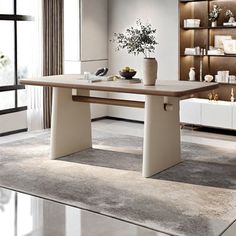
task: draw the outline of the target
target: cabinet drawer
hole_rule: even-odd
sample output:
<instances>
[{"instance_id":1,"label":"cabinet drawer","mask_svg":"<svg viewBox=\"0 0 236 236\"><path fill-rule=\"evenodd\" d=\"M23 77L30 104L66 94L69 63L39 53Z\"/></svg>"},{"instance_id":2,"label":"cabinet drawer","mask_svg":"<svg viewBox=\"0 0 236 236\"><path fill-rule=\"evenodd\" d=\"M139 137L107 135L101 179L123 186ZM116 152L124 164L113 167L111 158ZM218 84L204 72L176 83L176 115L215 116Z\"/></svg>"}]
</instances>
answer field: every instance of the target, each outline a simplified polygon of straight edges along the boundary
<instances>
[{"instance_id":1,"label":"cabinet drawer","mask_svg":"<svg viewBox=\"0 0 236 236\"><path fill-rule=\"evenodd\" d=\"M180 102L180 122L182 123L193 124L200 125L201 123L201 103L197 102L196 101L192 99L187 99L189 100L184 100Z\"/></svg>"},{"instance_id":2,"label":"cabinet drawer","mask_svg":"<svg viewBox=\"0 0 236 236\"><path fill-rule=\"evenodd\" d=\"M235 129L236 131L236 106L234 103L233 110L233 129Z\"/></svg>"},{"instance_id":3,"label":"cabinet drawer","mask_svg":"<svg viewBox=\"0 0 236 236\"><path fill-rule=\"evenodd\" d=\"M223 128L232 129L233 127L233 107L231 103L219 103L215 102L217 103L212 103L202 104L202 125L206 126Z\"/></svg>"}]
</instances>

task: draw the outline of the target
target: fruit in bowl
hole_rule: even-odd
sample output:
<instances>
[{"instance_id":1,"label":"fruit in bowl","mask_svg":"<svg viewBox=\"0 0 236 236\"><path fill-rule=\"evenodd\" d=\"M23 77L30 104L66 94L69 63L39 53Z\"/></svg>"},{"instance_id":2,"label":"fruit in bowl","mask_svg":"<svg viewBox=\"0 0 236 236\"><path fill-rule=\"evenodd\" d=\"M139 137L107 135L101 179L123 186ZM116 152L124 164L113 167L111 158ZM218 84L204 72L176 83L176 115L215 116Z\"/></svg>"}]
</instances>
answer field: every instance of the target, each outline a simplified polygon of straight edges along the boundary
<instances>
[{"instance_id":1,"label":"fruit in bowl","mask_svg":"<svg viewBox=\"0 0 236 236\"><path fill-rule=\"evenodd\" d=\"M119 72L120 75L126 79L131 79L135 76L137 72L133 69L129 67L126 67L120 71Z\"/></svg>"}]
</instances>

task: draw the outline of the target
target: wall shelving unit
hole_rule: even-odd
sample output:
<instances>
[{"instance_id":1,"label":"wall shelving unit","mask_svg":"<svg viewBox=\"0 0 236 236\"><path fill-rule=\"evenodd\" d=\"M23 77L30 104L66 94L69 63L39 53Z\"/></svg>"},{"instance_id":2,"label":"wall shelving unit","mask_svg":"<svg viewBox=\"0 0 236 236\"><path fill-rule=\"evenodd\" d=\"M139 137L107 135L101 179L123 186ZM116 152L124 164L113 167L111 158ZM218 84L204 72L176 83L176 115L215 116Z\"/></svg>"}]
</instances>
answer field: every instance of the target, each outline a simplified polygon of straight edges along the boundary
<instances>
[{"instance_id":1,"label":"wall shelving unit","mask_svg":"<svg viewBox=\"0 0 236 236\"><path fill-rule=\"evenodd\" d=\"M189 78L188 74L190 67L195 67L196 75L196 80L200 80L200 64L202 60L202 79L207 74L216 75L218 71L225 70L229 70L231 75L236 75L236 55L191 55L184 55L185 48L191 48L198 47L203 48L207 51L210 46L214 46L214 39L216 35L231 35L233 39L236 39L236 26L223 26L223 22L226 22L225 12L229 9L236 15L236 0L199 0L195 1L191 0L179 0L180 10L180 80L188 80ZM231 88L233 87L236 95L236 83L222 83L217 91L221 100L229 101ZM211 23L208 19L208 15L214 4L218 5L222 8L217 27L211 27ZM184 27L184 19L201 19L200 27L197 28L193 27ZM198 95L202 98L207 98L207 93L203 93Z\"/></svg>"},{"instance_id":2,"label":"wall shelving unit","mask_svg":"<svg viewBox=\"0 0 236 236\"><path fill-rule=\"evenodd\" d=\"M228 21L225 16L225 12L229 9L236 15L236 0L199 0L195 1L191 0L179 0L180 14L180 45L179 49L180 63L180 80L189 80L189 67L195 67L196 75L196 80L200 81L200 63L202 63L202 79L207 74L216 75L218 71L225 70L229 70L231 75L236 75L236 55L207 55L207 52L210 46L214 46L214 40L216 35L231 35L233 39L236 39L236 26L224 26L223 23ZM233 87L236 96L236 81L233 82L235 83L229 82L220 83L219 89L213 92L218 93L220 101L208 101L208 92L204 93L199 93L196 97L181 101L180 108L180 119L183 124L191 124L232 130L236 130L236 102L230 102L231 90ZM222 8L217 27L212 27L211 23L208 19L208 15L214 4L216 4ZM199 47L205 49L206 53L205 55L185 55L185 48L194 48ZM184 19L201 19L200 27L184 27Z\"/></svg>"}]
</instances>

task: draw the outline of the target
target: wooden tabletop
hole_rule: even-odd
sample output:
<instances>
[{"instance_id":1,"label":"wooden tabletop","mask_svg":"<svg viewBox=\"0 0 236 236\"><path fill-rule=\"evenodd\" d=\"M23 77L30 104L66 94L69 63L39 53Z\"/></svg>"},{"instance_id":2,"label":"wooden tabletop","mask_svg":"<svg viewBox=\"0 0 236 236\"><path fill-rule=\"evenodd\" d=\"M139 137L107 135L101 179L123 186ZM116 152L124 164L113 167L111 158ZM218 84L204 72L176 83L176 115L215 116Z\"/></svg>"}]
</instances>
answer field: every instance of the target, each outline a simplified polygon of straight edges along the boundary
<instances>
[{"instance_id":1,"label":"wooden tabletop","mask_svg":"<svg viewBox=\"0 0 236 236\"><path fill-rule=\"evenodd\" d=\"M58 75L56 76L46 76L37 78L27 79L21 79L19 83L26 85L45 86L52 87L67 88L82 89L100 91L112 92L129 93L134 94L153 95L160 96L181 97L189 95L200 92L212 90L219 88L217 83L197 82L181 81L161 80L157 80L156 86L145 86L141 83L133 83L129 81L121 80L123 81L105 81L90 83L86 80L82 80L80 75Z\"/></svg>"}]
</instances>

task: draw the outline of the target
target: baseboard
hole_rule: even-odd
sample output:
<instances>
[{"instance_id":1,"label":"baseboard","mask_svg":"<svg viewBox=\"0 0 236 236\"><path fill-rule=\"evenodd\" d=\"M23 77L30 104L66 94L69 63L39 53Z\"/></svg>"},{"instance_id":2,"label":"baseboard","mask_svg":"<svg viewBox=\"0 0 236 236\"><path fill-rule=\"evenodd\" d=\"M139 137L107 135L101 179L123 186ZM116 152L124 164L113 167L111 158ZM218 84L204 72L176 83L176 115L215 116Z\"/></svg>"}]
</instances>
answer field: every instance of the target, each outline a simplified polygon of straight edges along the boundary
<instances>
[{"instance_id":1,"label":"baseboard","mask_svg":"<svg viewBox=\"0 0 236 236\"><path fill-rule=\"evenodd\" d=\"M204 132L219 134L234 136L236 136L236 130L232 130L228 129L217 128L209 127L199 126L197 130L196 128L197 131Z\"/></svg>"},{"instance_id":2,"label":"baseboard","mask_svg":"<svg viewBox=\"0 0 236 236\"><path fill-rule=\"evenodd\" d=\"M104 116L100 117L91 119L92 122L99 121L100 120L107 119L107 116Z\"/></svg>"},{"instance_id":3,"label":"baseboard","mask_svg":"<svg viewBox=\"0 0 236 236\"><path fill-rule=\"evenodd\" d=\"M4 133L0 133L0 137L1 137L5 136L19 133L23 132L27 132L28 130L26 127L25 129L21 129L7 132Z\"/></svg>"}]
</instances>

